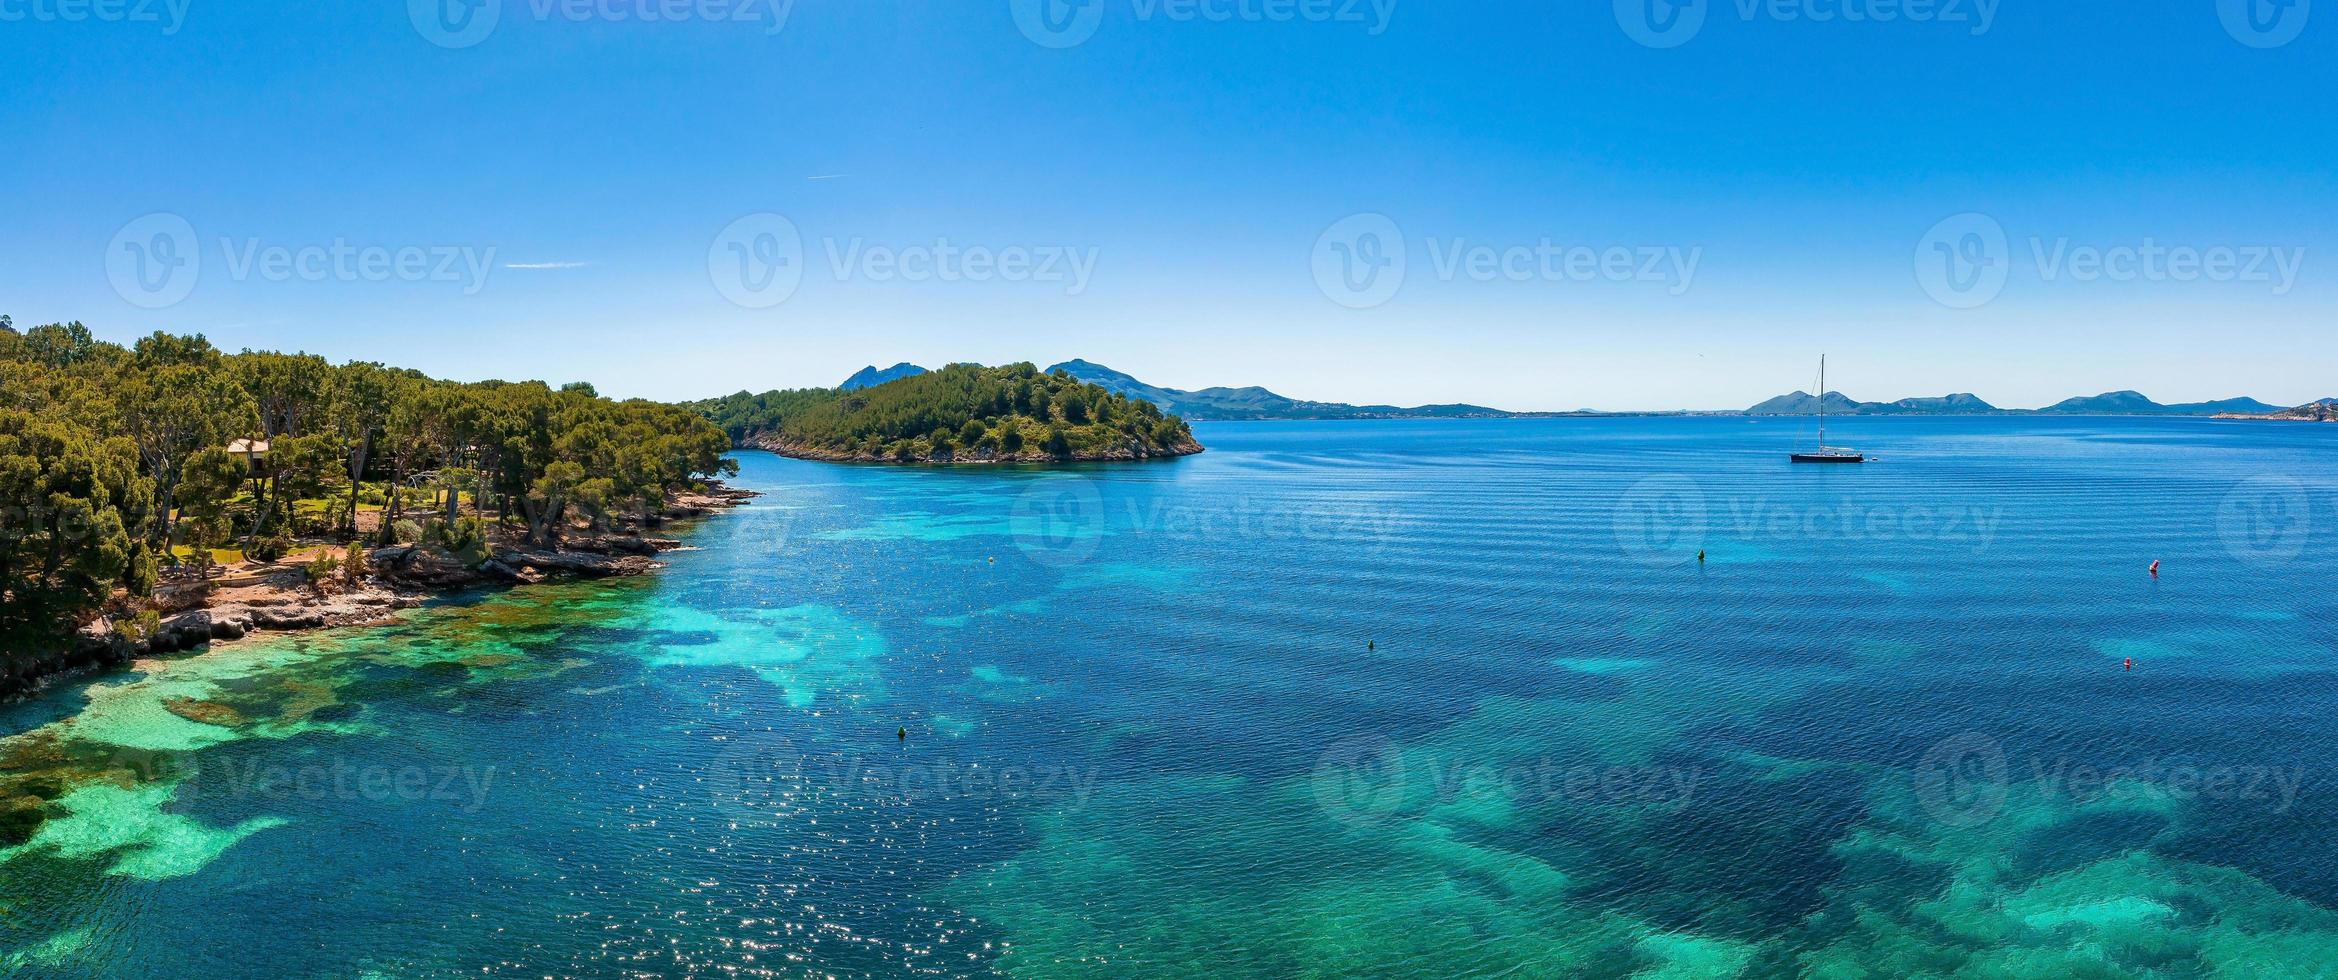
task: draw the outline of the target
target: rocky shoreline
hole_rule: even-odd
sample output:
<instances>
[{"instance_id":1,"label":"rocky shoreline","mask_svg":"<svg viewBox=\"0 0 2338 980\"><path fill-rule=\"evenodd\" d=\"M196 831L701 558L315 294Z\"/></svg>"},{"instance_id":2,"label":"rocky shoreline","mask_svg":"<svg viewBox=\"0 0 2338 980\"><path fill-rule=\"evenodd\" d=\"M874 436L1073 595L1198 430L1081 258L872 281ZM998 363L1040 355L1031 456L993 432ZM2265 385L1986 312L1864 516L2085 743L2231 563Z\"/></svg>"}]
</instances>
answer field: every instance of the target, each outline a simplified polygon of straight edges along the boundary
<instances>
[{"instance_id":1,"label":"rocky shoreline","mask_svg":"<svg viewBox=\"0 0 2338 980\"><path fill-rule=\"evenodd\" d=\"M2270 414L2239 414L2231 413L2215 415L2215 419L2314 422L2329 423L2338 421L2338 400L2325 400Z\"/></svg>"},{"instance_id":2,"label":"rocky shoreline","mask_svg":"<svg viewBox=\"0 0 2338 980\"><path fill-rule=\"evenodd\" d=\"M1072 463L1137 462L1170 459L1200 454L1206 448L1190 438L1169 447L1149 448L1135 443L1109 452L1079 452L1067 457L1058 457L1036 450L1007 454L989 450L946 457L906 460L857 452L841 451L781 440L771 436L755 436L743 441L739 448L759 450L790 458L831 463L952 466L957 465L1042 465Z\"/></svg>"},{"instance_id":3,"label":"rocky shoreline","mask_svg":"<svg viewBox=\"0 0 2338 980\"><path fill-rule=\"evenodd\" d=\"M445 552L411 545L383 546L367 555L368 574L356 584L325 591L308 584L301 568L293 564L265 574L261 583L239 588L157 590L162 610L158 627L140 639L125 635L112 618L100 617L77 630L70 644L49 654L12 658L0 665L0 701L32 695L63 678L124 667L142 657L186 651L214 641L236 640L256 632L286 632L381 624L398 612L446 595L482 588L543 582L557 577L596 578L649 574L665 567L654 556L682 546L680 541L635 533L569 534L556 551L498 542L475 564ZM757 493L718 487L706 493L677 495L660 516L664 521L698 518L744 504Z\"/></svg>"}]
</instances>

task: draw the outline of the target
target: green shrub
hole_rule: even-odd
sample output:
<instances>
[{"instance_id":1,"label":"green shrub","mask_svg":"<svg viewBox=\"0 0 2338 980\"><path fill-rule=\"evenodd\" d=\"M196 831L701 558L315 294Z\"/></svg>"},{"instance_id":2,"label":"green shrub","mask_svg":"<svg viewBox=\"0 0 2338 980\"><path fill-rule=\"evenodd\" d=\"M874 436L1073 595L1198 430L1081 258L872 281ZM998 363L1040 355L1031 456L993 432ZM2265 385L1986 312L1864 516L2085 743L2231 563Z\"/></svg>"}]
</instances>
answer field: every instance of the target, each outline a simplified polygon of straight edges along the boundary
<instances>
[{"instance_id":1,"label":"green shrub","mask_svg":"<svg viewBox=\"0 0 2338 980\"><path fill-rule=\"evenodd\" d=\"M129 643L143 643L160 632L160 615L156 610L146 609L127 617L115 619L112 624L113 632L120 638Z\"/></svg>"},{"instance_id":2,"label":"green shrub","mask_svg":"<svg viewBox=\"0 0 2338 980\"><path fill-rule=\"evenodd\" d=\"M446 531L446 544L449 550L460 552L469 551L485 544L485 526L483 520L476 516L464 516L458 518Z\"/></svg>"},{"instance_id":3,"label":"green shrub","mask_svg":"<svg viewBox=\"0 0 2338 980\"><path fill-rule=\"evenodd\" d=\"M263 562L273 562L282 558L291 551L293 542L289 535L281 531L256 541L248 557Z\"/></svg>"},{"instance_id":4,"label":"green shrub","mask_svg":"<svg viewBox=\"0 0 2338 980\"><path fill-rule=\"evenodd\" d=\"M156 557L145 542L141 541L134 546L123 581L128 593L139 598L151 597L158 578Z\"/></svg>"}]
</instances>

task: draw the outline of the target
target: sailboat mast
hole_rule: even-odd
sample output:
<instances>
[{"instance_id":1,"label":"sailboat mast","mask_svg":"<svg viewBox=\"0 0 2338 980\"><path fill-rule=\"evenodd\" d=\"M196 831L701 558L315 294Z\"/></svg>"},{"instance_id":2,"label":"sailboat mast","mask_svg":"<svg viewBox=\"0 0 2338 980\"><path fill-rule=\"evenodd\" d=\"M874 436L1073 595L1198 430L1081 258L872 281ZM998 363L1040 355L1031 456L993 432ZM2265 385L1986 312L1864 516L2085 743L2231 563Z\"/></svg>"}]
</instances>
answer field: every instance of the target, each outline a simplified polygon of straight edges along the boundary
<instances>
[{"instance_id":1,"label":"sailboat mast","mask_svg":"<svg viewBox=\"0 0 2338 980\"><path fill-rule=\"evenodd\" d=\"M1825 396L1826 392L1825 377L1825 370L1826 358L1823 353L1819 377L1819 391L1818 395L1819 409L1819 425L1818 430L1820 452L1825 450L1826 442L1824 433L1825 427Z\"/></svg>"}]
</instances>

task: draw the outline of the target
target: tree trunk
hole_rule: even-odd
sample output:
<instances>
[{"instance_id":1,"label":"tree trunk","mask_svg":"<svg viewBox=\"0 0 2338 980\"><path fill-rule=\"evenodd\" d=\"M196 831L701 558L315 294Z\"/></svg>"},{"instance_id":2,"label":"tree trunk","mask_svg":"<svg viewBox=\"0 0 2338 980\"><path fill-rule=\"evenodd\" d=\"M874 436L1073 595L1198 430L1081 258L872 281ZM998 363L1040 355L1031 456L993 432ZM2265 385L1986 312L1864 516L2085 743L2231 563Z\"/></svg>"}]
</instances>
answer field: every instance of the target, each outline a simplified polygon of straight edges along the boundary
<instances>
[{"instance_id":1,"label":"tree trunk","mask_svg":"<svg viewBox=\"0 0 2338 980\"><path fill-rule=\"evenodd\" d=\"M168 555L171 544L171 535L175 522L173 515L175 503L175 485L165 485L159 488L159 510L154 521L159 532L156 536L164 554Z\"/></svg>"},{"instance_id":2,"label":"tree trunk","mask_svg":"<svg viewBox=\"0 0 2338 980\"><path fill-rule=\"evenodd\" d=\"M388 491L381 530L386 535L394 522L403 516L403 489L405 482L406 461L404 456L400 455L392 458L392 478Z\"/></svg>"},{"instance_id":3,"label":"tree trunk","mask_svg":"<svg viewBox=\"0 0 2338 980\"><path fill-rule=\"evenodd\" d=\"M266 520L268 509L266 505L266 484L263 477L253 476L250 481L255 510L251 525L245 537L243 549L248 557L256 542L261 529Z\"/></svg>"},{"instance_id":4,"label":"tree trunk","mask_svg":"<svg viewBox=\"0 0 2338 980\"><path fill-rule=\"evenodd\" d=\"M358 511L362 474L371 451L372 436L369 430L353 450L350 468L352 487L349 503L350 536L355 537L358 532L356 516Z\"/></svg>"},{"instance_id":5,"label":"tree trunk","mask_svg":"<svg viewBox=\"0 0 2338 980\"><path fill-rule=\"evenodd\" d=\"M522 511L528 526L528 541L538 547L557 550L561 523L565 510L565 502L557 498L539 504L533 496L523 496L520 502Z\"/></svg>"}]
</instances>

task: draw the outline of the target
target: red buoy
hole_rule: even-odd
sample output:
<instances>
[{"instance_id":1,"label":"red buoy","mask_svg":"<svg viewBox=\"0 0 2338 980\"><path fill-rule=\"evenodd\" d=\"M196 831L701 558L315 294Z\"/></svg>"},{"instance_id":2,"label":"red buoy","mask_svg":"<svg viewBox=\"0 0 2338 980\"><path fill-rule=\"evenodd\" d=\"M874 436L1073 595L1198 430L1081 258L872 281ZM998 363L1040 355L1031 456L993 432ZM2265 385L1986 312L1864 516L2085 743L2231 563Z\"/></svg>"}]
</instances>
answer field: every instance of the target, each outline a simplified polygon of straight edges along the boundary
<instances>
[{"instance_id":1,"label":"red buoy","mask_svg":"<svg viewBox=\"0 0 2338 980\"><path fill-rule=\"evenodd\" d=\"M2149 573L2154 577L2159 576L2160 561L2155 559L2149 567Z\"/></svg>"},{"instance_id":2,"label":"red buoy","mask_svg":"<svg viewBox=\"0 0 2338 980\"><path fill-rule=\"evenodd\" d=\"M2125 670L2132 672L2133 661L2131 657L2125 659L2124 664Z\"/></svg>"}]
</instances>

